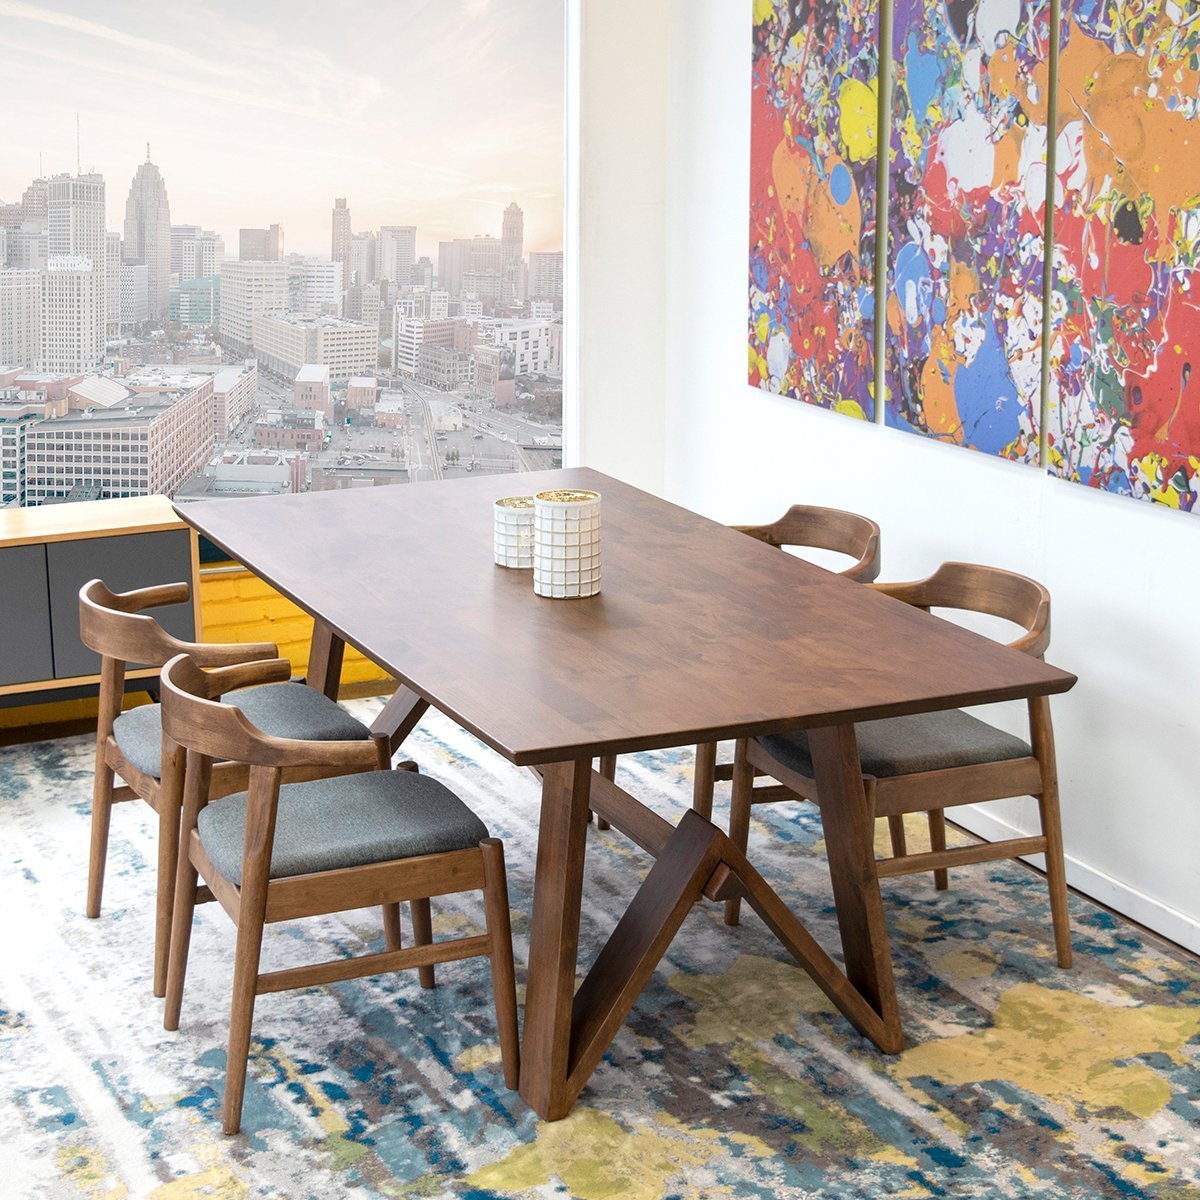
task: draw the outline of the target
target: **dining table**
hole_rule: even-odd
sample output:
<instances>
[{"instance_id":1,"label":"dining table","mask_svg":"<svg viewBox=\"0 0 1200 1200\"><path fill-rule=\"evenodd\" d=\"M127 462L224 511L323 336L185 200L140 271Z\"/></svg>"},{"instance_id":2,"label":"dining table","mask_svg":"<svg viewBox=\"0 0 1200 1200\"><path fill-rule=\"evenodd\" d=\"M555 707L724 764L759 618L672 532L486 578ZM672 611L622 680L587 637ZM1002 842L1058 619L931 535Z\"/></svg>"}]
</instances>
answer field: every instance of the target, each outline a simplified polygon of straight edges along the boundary
<instances>
[{"instance_id":1,"label":"dining table","mask_svg":"<svg viewBox=\"0 0 1200 1200\"><path fill-rule=\"evenodd\" d=\"M374 727L397 749L431 705L511 762L538 772L541 791L523 1021L520 1095L543 1119L567 1116L694 904L741 895L848 1021L886 1054L899 1053L905 1043L874 854L874 815L869 811L856 744L855 722L1065 692L1075 676L777 549L594 469L575 467L542 472L178 504L182 519L315 618L306 682L336 698L344 646L353 645L397 682ZM840 939L840 960L822 946L722 830L692 809L675 824L637 799L611 776L614 755L797 730L808 729ZM602 576L599 594L570 600L535 596L530 572L494 565L492 535L493 502L503 496L562 489L591 489L602 496ZM580 983L580 922L589 821L594 813L646 851L655 861Z\"/></svg>"}]
</instances>

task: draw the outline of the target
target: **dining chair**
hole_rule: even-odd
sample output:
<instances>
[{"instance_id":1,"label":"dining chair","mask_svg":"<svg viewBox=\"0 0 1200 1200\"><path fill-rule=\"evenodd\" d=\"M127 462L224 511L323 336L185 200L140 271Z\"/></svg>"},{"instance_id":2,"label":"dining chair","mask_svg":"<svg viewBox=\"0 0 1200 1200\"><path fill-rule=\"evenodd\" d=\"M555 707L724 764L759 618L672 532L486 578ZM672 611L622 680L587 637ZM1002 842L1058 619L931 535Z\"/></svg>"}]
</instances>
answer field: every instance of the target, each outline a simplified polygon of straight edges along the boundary
<instances>
[{"instance_id":1,"label":"dining chair","mask_svg":"<svg viewBox=\"0 0 1200 1200\"><path fill-rule=\"evenodd\" d=\"M504 1077L507 1087L517 1088L519 1063L514 968L503 848L474 813L447 787L414 769L378 770L373 748L362 741L315 741L274 736L255 725L247 711L219 702L231 689L286 679L290 669L285 659L206 670L181 654L162 670L163 741L187 750L185 792L164 1027L178 1029L198 884L201 879L237 927L223 1114L223 1131L233 1134L240 1128L253 1012L257 995L416 967L423 987L434 987L434 964L481 956L489 957ZM383 951L269 972L259 969L264 924L337 912L377 904L394 914ZM428 917L430 897L476 890L483 892L487 932L434 942ZM210 779L219 759L242 763L249 769L245 792L210 800ZM400 940L399 903L420 902L425 918L414 922L414 946L404 949ZM282 784L281 771L298 767L321 771L320 780Z\"/></svg>"},{"instance_id":2,"label":"dining chair","mask_svg":"<svg viewBox=\"0 0 1200 1200\"><path fill-rule=\"evenodd\" d=\"M868 808L876 816L887 816L892 827L892 856L878 861L877 874L882 877L932 871L938 890L948 887L948 867L1044 854L1058 965L1067 968L1072 960L1054 741L1047 696L1029 698L1030 742L996 728L963 710L935 711L860 723L855 728ZM947 609L987 614L1019 625L1023 631L1008 646L1042 659L1050 638L1050 596L1045 586L1019 574L983 565L948 562L923 581L874 585L877 591L924 610ZM807 732L797 731L739 740L736 745L729 836L745 852L752 804L802 798L820 805ZM1038 835L946 848L944 809L1025 795L1037 798L1041 831ZM905 813L927 812L931 850L907 854L902 823ZM740 899L726 900L725 923L738 924ZM772 776L780 785L765 789L752 787L755 771Z\"/></svg>"},{"instance_id":3,"label":"dining chair","mask_svg":"<svg viewBox=\"0 0 1200 1200\"><path fill-rule=\"evenodd\" d=\"M781 517L769 524L732 526L738 531L765 543L782 549L788 546L827 550L847 556L853 561L836 573L858 582L870 583L878 577L880 566L880 530L878 525L867 517L837 509L807 505L794 505ZM692 807L707 819L711 819L715 781L732 779L733 763L717 763L717 743L703 743L696 746Z\"/></svg>"},{"instance_id":4,"label":"dining chair","mask_svg":"<svg viewBox=\"0 0 1200 1200\"><path fill-rule=\"evenodd\" d=\"M204 666L216 667L277 657L277 648L271 643L190 643L170 635L146 610L188 601L191 587L183 581L116 594L96 578L80 589L80 627L82 642L101 657L86 913L90 919L100 915L113 804L141 797L158 815L157 882L153 986L156 997L165 993L172 898L176 871L185 756L176 748L163 749L160 705L152 703L122 711L127 663L160 668L178 653L187 653ZM230 695L229 703L244 709L256 723L278 736L328 740L361 740L370 744L382 767L391 763L387 739L373 739L369 729L323 694L300 683L280 682ZM220 763L212 774L214 796L245 788L245 767Z\"/></svg>"}]
</instances>

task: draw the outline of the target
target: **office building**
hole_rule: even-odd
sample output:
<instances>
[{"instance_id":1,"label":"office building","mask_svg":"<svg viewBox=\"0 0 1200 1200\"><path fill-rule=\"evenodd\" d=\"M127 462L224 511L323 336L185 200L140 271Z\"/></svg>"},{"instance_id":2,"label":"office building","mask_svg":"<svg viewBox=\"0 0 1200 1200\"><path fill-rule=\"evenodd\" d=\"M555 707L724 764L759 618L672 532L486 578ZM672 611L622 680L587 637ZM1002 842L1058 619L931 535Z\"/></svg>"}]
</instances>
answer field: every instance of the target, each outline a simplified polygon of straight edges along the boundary
<instances>
[{"instance_id":1,"label":"office building","mask_svg":"<svg viewBox=\"0 0 1200 1200\"><path fill-rule=\"evenodd\" d=\"M273 224L266 228L240 228L239 233L239 259L246 261L281 261L284 257L284 230L280 224Z\"/></svg>"},{"instance_id":2,"label":"office building","mask_svg":"<svg viewBox=\"0 0 1200 1200\"><path fill-rule=\"evenodd\" d=\"M265 370L290 381L295 379L303 365L312 364L328 366L333 382L344 382L352 376L365 374L375 369L378 355L378 333L375 327L337 317L290 313L255 316L253 340L254 355Z\"/></svg>"},{"instance_id":3,"label":"office building","mask_svg":"<svg viewBox=\"0 0 1200 1200\"><path fill-rule=\"evenodd\" d=\"M123 262L146 264L150 320L164 324L167 320L171 251L171 233L169 203L165 183L158 167L150 161L150 147L147 145L147 161L140 165L131 184L127 199L122 250Z\"/></svg>"},{"instance_id":4,"label":"office building","mask_svg":"<svg viewBox=\"0 0 1200 1200\"><path fill-rule=\"evenodd\" d=\"M342 263L313 257L298 260L293 257L289 262L289 311L319 315L342 316L344 291Z\"/></svg>"},{"instance_id":5,"label":"office building","mask_svg":"<svg viewBox=\"0 0 1200 1200\"><path fill-rule=\"evenodd\" d=\"M212 452L212 376L155 370L124 377L130 395L103 411L91 411L39 422L24 430L26 503L33 505L65 497L75 489L87 488L105 498L170 494L205 463Z\"/></svg>"},{"instance_id":6,"label":"office building","mask_svg":"<svg viewBox=\"0 0 1200 1200\"><path fill-rule=\"evenodd\" d=\"M46 191L46 270L56 259L55 280L43 288L44 300L58 298L68 307L54 314L54 331L48 330L43 323L43 348L57 362L71 363L65 370L85 369L99 360L105 342L107 245L105 221L105 184L102 176L91 174L78 176L58 175L49 180ZM68 321L87 320L90 328L69 329ZM67 258L73 261L69 269L64 265Z\"/></svg>"},{"instance_id":7,"label":"office building","mask_svg":"<svg viewBox=\"0 0 1200 1200\"><path fill-rule=\"evenodd\" d=\"M0 365L27 368L34 366L39 361L42 312L41 283L41 271L0 268Z\"/></svg>"},{"instance_id":8,"label":"office building","mask_svg":"<svg viewBox=\"0 0 1200 1200\"><path fill-rule=\"evenodd\" d=\"M388 280L394 287L405 288L411 286L413 268L416 260L416 228L412 226L381 226L378 235L378 268L379 278Z\"/></svg>"},{"instance_id":9,"label":"office building","mask_svg":"<svg viewBox=\"0 0 1200 1200\"><path fill-rule=\"evenodd\" d=\"M253 411L257 398L258 371L256 362L251 360L243 363L222 368L215 373L213 383L213 423L214 437L219 440L225 440L239 423Z\"/></svg>"},{"instance_id":10,"label":"office building","mask_svg":"<svg viewBox=\"0 0 1200 1200\"><path fill-rule=\"evenodd\" d=\"M215 328L219 326L220 316L221 277L217 275L189 279L171 287L169 298L169 319L187 328Z\"/></svg>"},{"instance_id":11,"label":"office building","mask_svg":"<svg viewBox=\"0 0 1200 1200\"><path fill-rule=\"evenodd\" d=\"M510 362L516 374L552 373L554 352L549 322L519 319L497 319L482 322L480 330L482 339L497 348Z\"/></svg>"},{"instance_id":12,"label":"office building","mask_svg":"<svg viewBox=\"0 0 1200 1200\"><path fill-rule=\"evenodd\" d=\"M219 275L224 257L224 240L217 234L195 225L172 225L171 230L171 273L180 282Z\"/></svg>"},{"instance_id":13,"label":"office building","mask_svg":"<svg viewBox=\"0 0 1200 1200\"><path fill-rule=\"evenodd\" d=\"M563 251L553 252L531 252L528 257L528 280L527 295L530 300L549 300L561 309L563 294Z\"/></svg>"},{"instance_id":14,"label":"office building","mask_svg":"<svg viewBox=\"0 0 1200 1200\"><path fill-rule=\"evenodd\" d=\"M293 382L293 407L299 411L320 411L330 418L333 414L332 396L330 382L331 376L329 366L324 364L302 364Z\"/></svg>"},{"instance_id":15,"label":"office building","mask_svg":"<svg viewBox=\"0 0 1200 1200\"><path fill-rule=\"evenodd\" d=\"M282 314L288 309L288 268L286 262L270 260L239 260L226 260L223 265L220 313L220 329L223 345L237 354L249 356L253 352L254 319L261 314Z\"/></svg>"},{"instance_id":16,"label":"office building","mask_svg":"<svg viewBox=\"0 0 1200 1200\"><path fill-rule=\"evenodd\" d=\"M519 305L524 298L523 223L523 211L514 201L505 209L502 220L501 257L500 266L501 280L500 299L506 305Z\"/></svg>"},{"instance_id":17,"label":"office building","mask_svg":"<svg viewBox=\"0 0 1200 1200\"><path fill-rule=\"evenodd\" d=\"M353 268L351 257L353 236L351 226L351 217L346 198L337 198L332 213L331 260L340 263L343 268L342 278L345 282L349 282Z\"/></svg>"},{"instance_id":18,"label":"office building","mask_svg":"<svg viewBox=\"0 0 1200 1200\"><path fill-rule=\"evenodd\" d=\"M349 274L344 276L347 287L352 283L359 286L365 286L376 282L378 278L377 263L377 236L372 231L353 235L349 255ZM343 261L335 255L333 261Z\"/></svg>"},{"instance_id":19,"label":"office building","mask_svg":"<svg viewBox=\"0 0 1200 1200\"><path fill-rule=\"evenodd\" d=\"M104 350L104 292L97 287L96 273L91 259L81 255L54 255L49 259L47 270L41 273L41 326L39 368L46 372L68 373L86 371L98 365Z\"/></svg>"},{"instance_id":20,"label":"office building","mask_svg":"<svg viewBox=\"0 0 1200 1200\"><path fill-rule=\"evenodd\" d=\"M122 262L120 272L119 324L122 329L133 329L150 320L150 292L149 269L148 264Z\"/></svg>"}]
</instances>

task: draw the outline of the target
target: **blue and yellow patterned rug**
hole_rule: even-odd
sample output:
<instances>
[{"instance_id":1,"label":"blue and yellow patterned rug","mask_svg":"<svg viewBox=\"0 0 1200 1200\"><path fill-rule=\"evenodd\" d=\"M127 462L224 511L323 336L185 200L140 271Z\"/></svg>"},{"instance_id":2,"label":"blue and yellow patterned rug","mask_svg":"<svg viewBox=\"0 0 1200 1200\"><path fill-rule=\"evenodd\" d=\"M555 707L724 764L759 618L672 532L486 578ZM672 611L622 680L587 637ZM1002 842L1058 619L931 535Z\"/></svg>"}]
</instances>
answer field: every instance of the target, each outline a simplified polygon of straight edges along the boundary
<instances>
[{"instance_id":1,"label":"blue and yellow patterned rug","mask_svg":"<svg viewBox=\"0 0 1200 1200\"><path fill-rule=\"evenodd\" d=\"M223 912L206 905L198 917L180 1032L166 1033L150 985L154 843L152 812L141 804L116 809L103 918L83 918L92 748L84 738L0 750L0 1196L89 1200L274 1197L576 1197L582 1200L736 1197L1137 1197L1200 1200L1200 966L1084 901L1072 898L1076 968L1064 973L1053 965L1045 891L1039 877L1014 864L962 870L942 895L923 877L884 882L909 1050L889 1060L855 1034L750 913L739 930L723 927L717 905L695 910L568 1120L544 1125L501 1082L485 960L440 966L438 989L425 993L411 973L259 998L242 1136L224 1138L219 1119L234 937ZM538 806L535 782L432 714L404 749L455 790L506 840L519 972L527 953L529 895ZM827 946L837 946L817 817L798 805L758 808L751 856ZM647 869L646 857L617 834L592 830L581 944L597 948ZM263 963L280 967L382 944L377 911L268 928ZM681 813L691 792L689 750L623 758L624 782L666 814ZM435 903L435 930L460 931L482 923L473 896Z\"/></svg>"}]
</instances>

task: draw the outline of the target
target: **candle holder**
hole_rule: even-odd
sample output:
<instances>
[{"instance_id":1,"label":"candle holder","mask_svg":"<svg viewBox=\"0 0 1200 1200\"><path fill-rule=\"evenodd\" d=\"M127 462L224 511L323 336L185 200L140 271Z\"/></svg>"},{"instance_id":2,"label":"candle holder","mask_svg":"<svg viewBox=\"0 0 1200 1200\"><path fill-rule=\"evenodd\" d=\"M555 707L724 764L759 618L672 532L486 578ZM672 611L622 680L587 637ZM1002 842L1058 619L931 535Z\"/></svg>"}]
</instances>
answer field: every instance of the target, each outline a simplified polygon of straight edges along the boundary
<instances>
[{"instance_id":1,"label":"candle holder","mask_svg":"<svg viewBox=\"0 0 1200 1200\"><path fill-rule=\"evenodd\" d=\"M600 591L601 565L600 518L601 495L595 491L566 489L538 493L534 498L534 528L533 547L534 591L539 596L555 598L580 598L595 595Z\"/></svg>"},{"instance_id":2,"label":"candle holder","mask_svg":"<svg viewBox=\"0 0 1200 1200\"><path fill-rule=\"evenodd\" d=\"M513 496L496 500L493 507L494 517L494 560L497 565L510 568L529 569L533 568L534 500L532 496Z\"/></svg>"}]
</instances>

